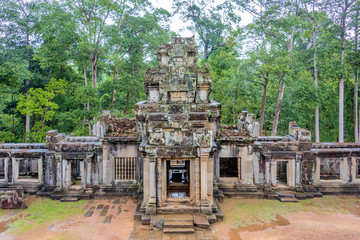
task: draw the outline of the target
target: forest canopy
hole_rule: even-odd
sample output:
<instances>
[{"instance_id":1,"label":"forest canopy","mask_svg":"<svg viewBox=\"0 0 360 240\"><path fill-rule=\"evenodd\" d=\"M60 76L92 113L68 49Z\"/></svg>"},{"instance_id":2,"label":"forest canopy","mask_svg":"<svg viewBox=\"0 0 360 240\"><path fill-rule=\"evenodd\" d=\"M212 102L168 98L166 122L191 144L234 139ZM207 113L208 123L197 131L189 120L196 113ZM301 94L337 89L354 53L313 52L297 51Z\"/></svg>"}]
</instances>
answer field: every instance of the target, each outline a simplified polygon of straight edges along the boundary
<instances>
[{"instance_id":1,"label":"forest canopy","mask_svg":"<svg viewBox=\"0 0 360 240\"><path fill-rule=\"evenodd\" d=\"M236 125L237 115L244 110L255 113L262 129L262 135L287 135L289 121L296 121L298 125L311 131L313 142L346 141L359 141L358 80L359 58L360 60L358 41L360 0L212 0L173 0L171 13L153 5L151 1L143 0L0 0L0 142L44 142L46 132L51 129L74 135L91 135L91 126L105 109L120 117L134 117L134 103L146 99L143 86L146 68L157 65L157 48L160 44L169 42L172 37L181 35L170 30L170 22L175 14L188 25L188 30L195 34L199 50L199 65L210 65L213 83L211 97L222 104L222 124ZM252 16L252 22L245 26L243 16Z\"/></svg>"}]
</instances>

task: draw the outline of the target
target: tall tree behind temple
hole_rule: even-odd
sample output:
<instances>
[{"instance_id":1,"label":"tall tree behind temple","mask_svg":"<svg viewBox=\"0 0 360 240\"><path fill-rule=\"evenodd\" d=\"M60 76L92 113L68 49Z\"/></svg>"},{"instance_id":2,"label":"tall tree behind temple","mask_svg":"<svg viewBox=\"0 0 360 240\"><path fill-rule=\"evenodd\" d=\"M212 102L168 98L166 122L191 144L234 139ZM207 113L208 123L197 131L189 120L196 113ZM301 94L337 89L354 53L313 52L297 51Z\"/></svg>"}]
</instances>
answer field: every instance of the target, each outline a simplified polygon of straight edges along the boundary
<instances>
[{"instance_id":1,"label":"tall tree behind temple","mask_svg":"<svg viewBox=\"0 0 360 240\"><path fill-rule=\"evenodd\" d=\"M70 14L73 16L77 26L76 32L80 39L79 46L79 50L88 56L88 59L91 65L92 81L92 87L96 89L97 83L97 69L99 60L105 50L104 47L105 37L105 31L107 26L107 22L110 18L114 5L113 1L109 0L99 1L90 0L80 1L74 1L66 0L67 6L70 10Z\"/></svg>"},{"instance_id":2,"label":"tall tree behind temple","mask_svg":"<svg viewBox=\"0 0 360 240\"><path fill-rule=\"evenodd\" d=\"M4 44L5 48L16 48L17 50L22 52L22 54L16 55L11 56L17 59L16 64L23 65L21 70L27 72L26 77L22 73L18 73L24 76L24 79L20 79L24 82L24 87L26 91L29 89L32 76L31 72L29 68L30 63L31 59L31 54L30 50L31 44L35 39L33 33L34 33L35 13L35 9L37 1L25 1L19 0L15 1L3 0L0 3L1 7L2 6L0 14L0 26L6 40ZM26 135L30 134L30 115L26 113L25 120L25 142L29 139ZM24 68L26 65L27 71Z\"/></svg>"},{"instance_id":3,"label":"tall tree behind temple","mask_svg":"<svg viewBox=\"0 0 360 240\"><path fill-rule=\"evenodd\" d=\"M346 68L345 62L346 52L346 47L345 45L348 34L347 31L349 30L350 24L349 17L354 10L354 5L358 0L330 0L325 2L324 8L329 14L332 19L337 25L340 31L340 36L339 36L341 43L341 56L340 54L341 62L341 70L339 82L339 135L338 142L344 142L344 83L346 76L346 72L345 68Z\"/></svg>"},{"instance_id":4,"label":"tall tree behind temple","mask_svg":"<svg viewBox=\"0 0 360 240\"><path fill-rule=\"evenodd\" d=\"M236 29L241 17L236 15L230 1L225 1L221 4L215 6L213 0L206 1L202 0L192 1L194 0L175 0L173 4L174 14L180 14L182 19L191 23L191 25L188 29L197 33L200 40L200 44L204 47L204 58L207 59L211 53L224 44L224 39L228 36L231 31Z\"/></svg>"}]
</instances>

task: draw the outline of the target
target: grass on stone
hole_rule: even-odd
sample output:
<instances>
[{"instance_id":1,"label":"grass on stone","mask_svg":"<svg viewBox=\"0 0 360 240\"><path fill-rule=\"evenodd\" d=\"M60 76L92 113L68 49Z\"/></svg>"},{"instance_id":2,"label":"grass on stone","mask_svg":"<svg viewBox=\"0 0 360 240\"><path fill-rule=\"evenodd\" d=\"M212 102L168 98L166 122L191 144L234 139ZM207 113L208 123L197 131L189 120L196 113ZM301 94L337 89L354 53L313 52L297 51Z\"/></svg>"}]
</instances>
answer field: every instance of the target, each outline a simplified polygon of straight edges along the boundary
<instances>
[{"instance_id":1,"label":"grass on stone","mask_svg":"<svg viewBox=\"0 0 360 240\"><path fill-rule=\"evenodd\" d=\"M77 215L85 214L88 201L83 200L76 202L64 202L56 201L45 198L41 198L36 200L26 209L21 211L21 213L17 216L15 218L20 216L20 218L11 224L10 232L15 232L21 234L36 228L41 225L46 223L50 226L55 220L59 221L68 220L72 217L79 216Z\"/></svg>"},{"instance_id":2,"label":"grass on stone","mask_svg":"<svg viewBox=\"0 0 360 240\"><path fill-rule=\"evenodd\" d=\"M284 203L274 200L253 199L249 200L235 199L225 199L221 206L224 216L224 222L230 225L234 228L241 227L245 227L251 225L259 225L276 220L277 214L284 216L289 213L304 211L312 212L321 215L331 213L340 213L347 214L353 212L353 210L360 209L360 198L355 197L325 196L322 198L318 198L299 201L298 203Z\"/></svg>"}]
</instances>

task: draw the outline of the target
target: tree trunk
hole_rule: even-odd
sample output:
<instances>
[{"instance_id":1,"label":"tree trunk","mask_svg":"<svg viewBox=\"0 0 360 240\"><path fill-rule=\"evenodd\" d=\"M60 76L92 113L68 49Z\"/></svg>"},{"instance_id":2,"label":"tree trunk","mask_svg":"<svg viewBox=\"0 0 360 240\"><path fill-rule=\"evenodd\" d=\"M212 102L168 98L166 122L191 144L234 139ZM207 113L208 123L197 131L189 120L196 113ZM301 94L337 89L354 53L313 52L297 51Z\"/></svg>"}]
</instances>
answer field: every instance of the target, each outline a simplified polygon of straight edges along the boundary
<instances>
[{"instance_id":1,"label":"tree trunk","mask_svg":"<svg viewBox=\"0 0 360 240\"><path fill-rule=\"evenodd\" d=\"M85 87L88 86L87 79L87 73L86 66L84 66L84 85ZM87 101L86 106L87 111L89 111L89 101ZM85 110L85 105L84 108Z\"/></svg>"},{"instance_id":2,"label":"tree trunk","mask_svg":"<svg viewBox=\"0 0 360 240\"><path fill-rule=\"evenodd\" d=\"M97 80L96 78L97 72L96 60L95 59L91 59L92 73L92 87L95 88L96 88Z\"/></svg>"},{"instance_id":3,"label":"tree trunk","mask_svg":"<svg viewBox=\"0 0 360 240\"><path fill-rule=\"evenodd\" d=\"M235 127L236 123L235 109L235 99L233 99L233 124Z\"/></svg>"},{"instance_id":4,"label":"tree trunk","mask_svg":"<svg viewBox=\"0 0 360 240\"><path fill-rule=\"evenodd\" d=\"M342 76L339 82L339 137L338 141L340 142L344 142L344 77ZM342 67L344 67L345 47L345 32L344 34L345 29L343 27L342 31L343 31L341 39L342 40L342 44L341 61ZM345 23L341 24L344 26ZM341 74L343 75L344 73L342 72Z\"/></svg>"},{"instance_id":5,"label":"tree trunk","mask_svg":"<svg viewBox=\"0 0 360 240\"><path fill-rule=\"evenodd\" d=\"M359 142L359 124L358 105L358 71L356 68L354 71L354 116L354 138L355 142ZM355 23L354 33L355 39L354 38L355 43L355 51L357 54L358 50L358 34L359 14L359 8L358 10L357 8L355 18L356 16Z\"/></svg>"},{"instance_id":6,"label":"tree trunk","mask_svg":"<svg viewBox=\"0 0 360 240\"><path fill-rule=\"evenodd\" d=\"M339 82L339 137L338 141L340 142L344 142L344 80L342 77Z\"/></svg>"},{"instance_id":7,"label":"tree trunk","mask_svg":"<svg viewBox=\"0 0 360 240\"><path fill-rule=\"evenodd\" d=\"M30 127L30 115L28 114L26 114L25 132L25 142L28 142L29 141ZM26 97L28 100L28 94L29 96L28 89L29 91L30 80L28 79L26 79L25 82L27 90Z\"/></svg>"},{"instance_id":8,"label":"tree trunk","mask_svg":"<svg viewBox=\"0 0 360 240\"><path fill-rule=\"evenodd\" d=\"M205 41L204 46L204 58L207 60L209 56L208 55L208 50L209 46L208 41Z\"/></svg>"},{"instance_id":9,"label":"tree trunk","mask_svg":"<svg viewBox=\"0 0 360 240\"><path fill-rule=\"evenodd\" d=\"M359 137L358 120L358 75L357 70L355 70L354 73L354 134L355 142L359 142Z\"/></svg>"},{"instance_id":10,"label":"tree trunk","mask_svg":"<svg viewBox=\"0 0 360 240\"><path fill-rule=\"evenodd\" d=\"M315 9L315 4L313 4L313 8L311 20L313 28L313 40L314 60L314 83L316 91L317 93L318 91L318 77L317 60L317 56L316 45L317 41L316 37L317 35L317 31L315 21L315 13L314 15ZM317 100L315 110L315 142L320 142L320 137L319 118L319 112L318 99L315 100ZM317 95L316 95L317 97L319 96Z\"/></svg>"},{"instance_id":11,"label":"tree trunk","mask_svg":"<svg viewBox=\"0 0 360 240\"><path fill-rule=\"evenodd\" d=\"M266 97L267 93L268 79L268 73L266 73L266 76L265 81L263 87L262 104L261 108L260 123L260 134L258 135L263 136L262 132L263 132L264 115L265 111Z\"/></svg>"},{"instance_id":12,"label":"tree trunk","mask_svg":"<svg viewBox=\"0 0 360 240\"><path fill-rule=\"evenodd\" d=\"M116 67L115 66L114 71L113 85L114 87L118 78L118 71ZM112 95L111 105L113 106L114 105L115 99L116 90L117 89L113 88Z\"/></svg>"},{"instance_id":13,"label":"tree trunk","mask_svg":"<svg viewBox=\"0 0 360 240\"><path fill-rule=\"evenodd\" d=\"M30 132L30 115L28 114L26 114L25 131L25 141L26 143L29 139L28 135ZM26 49L27 59L29 62L29 34L27 31L26 36ZM28 99L28 93L30 82L30 80L29 79L25 79L26 91L27 91L26 95L27 95L26 99Z\"/></svg>"},{"instance_id":14,"label":"tree trunk","mask_svg":"<svg viewBox=\"0 0 360 240\"><path fill-rule=\"evenodd\" d=\"M285 83L281 83L279 90L277 104L275 114L272 130L271 136L276 136L277 132L277 129L279 118L283 96L284 91Z\"/></svg>"},{"instance_id":15,"label":"tree trunk","mask_svg":"<svg viewBox=\"0 0 360 240\"><path fill-rule=\"evenodd\" d=\"M15 135L15 130L14 115L14 108L12 111L12 130L14 137ZM12 90L12 104L14 101L14 93Z\"/></svg>"}]
</instances>

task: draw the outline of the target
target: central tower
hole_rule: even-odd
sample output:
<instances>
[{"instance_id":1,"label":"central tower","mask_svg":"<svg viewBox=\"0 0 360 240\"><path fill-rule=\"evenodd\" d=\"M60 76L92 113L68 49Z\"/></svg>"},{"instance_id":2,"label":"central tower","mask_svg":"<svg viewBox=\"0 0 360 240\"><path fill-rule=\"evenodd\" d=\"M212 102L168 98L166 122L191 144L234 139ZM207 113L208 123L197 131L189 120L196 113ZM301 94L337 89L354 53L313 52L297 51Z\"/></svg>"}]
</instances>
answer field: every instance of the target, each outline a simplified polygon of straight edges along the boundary
<instances>
[{"instance_id":1,"label":"central tower","mask_svg":"<svg viewBox=\"0 0 360 240\"><path fill-rule=\"evenodd\" d=\"M143 156L143 187L144 195L141 210L148 214L165 213L174 205L181 205L180 212L201 212L211 215L213 200L214 151L217 149L214 140L218 133L221 121L221 104L208 100L211 89L211 79L209 67L200 67L196 64L198 55L194 37L184 38L178 37L172 39L171 44L164 44L159 47L158 52L159 67L147 69L145 77L145 90L148 100L137 103L135 108L136 112L137 129L141 136L140 150Z\"/></svg>"}]
</instances>

